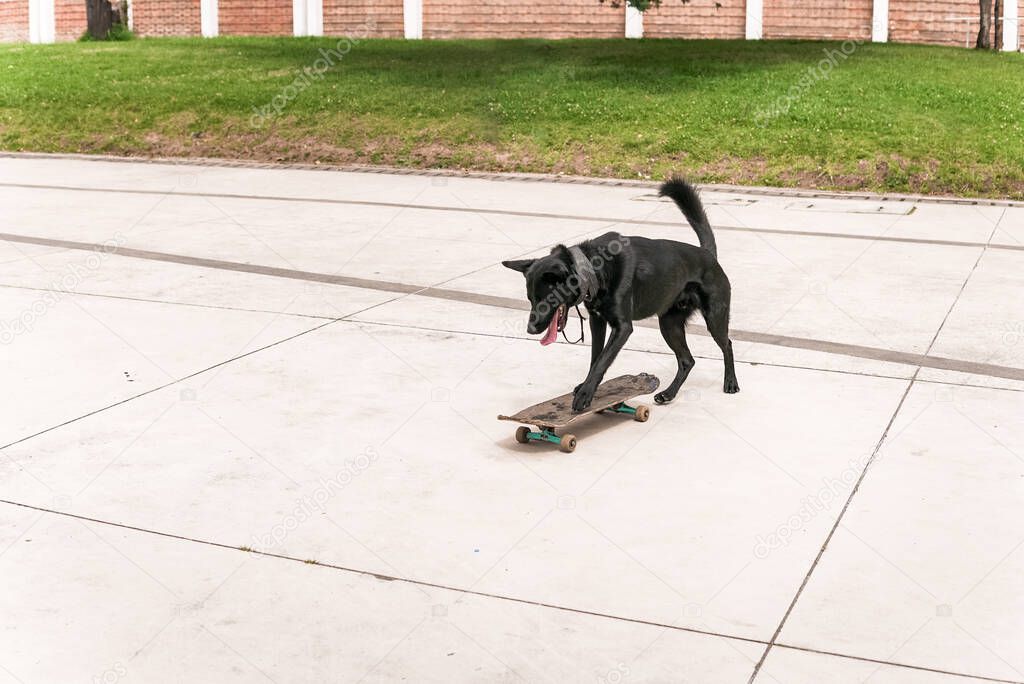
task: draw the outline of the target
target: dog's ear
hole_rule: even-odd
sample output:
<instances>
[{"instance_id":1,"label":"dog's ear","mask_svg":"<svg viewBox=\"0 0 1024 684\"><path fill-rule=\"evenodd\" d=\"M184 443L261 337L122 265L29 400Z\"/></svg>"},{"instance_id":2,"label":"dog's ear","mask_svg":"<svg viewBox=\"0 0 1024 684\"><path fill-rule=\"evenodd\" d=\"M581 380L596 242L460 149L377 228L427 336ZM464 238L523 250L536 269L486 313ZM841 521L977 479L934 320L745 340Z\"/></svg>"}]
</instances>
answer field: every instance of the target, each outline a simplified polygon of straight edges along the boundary
<instances>
[{"instance_id":1,"label":"dog's ear","mask_svg":"<svg viewBox=\"0 0 1024 684\"><path fill-rule=\"evenodd\" d=\"M510 269L518 271L525 274L528 269L532 266L536 259L524 259L520 260L511 260L503 261L502 265Z\"/></svg>"}]
</instances>

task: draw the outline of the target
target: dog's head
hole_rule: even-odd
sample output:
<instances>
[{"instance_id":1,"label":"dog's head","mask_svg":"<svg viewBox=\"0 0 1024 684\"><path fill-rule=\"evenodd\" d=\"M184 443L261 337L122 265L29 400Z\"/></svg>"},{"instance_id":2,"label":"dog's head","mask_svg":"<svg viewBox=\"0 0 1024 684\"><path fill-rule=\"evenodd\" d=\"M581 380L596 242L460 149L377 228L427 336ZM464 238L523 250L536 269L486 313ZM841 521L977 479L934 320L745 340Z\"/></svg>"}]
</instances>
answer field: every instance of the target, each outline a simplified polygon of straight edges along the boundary
<instances>
[{"instance_id":1,"label":"dog's head","mask_svg":"<svg viewBox=\"0 0 1024 684\"><path fill-rule=\"evenodd\" d=\"M572 258L567 248L563 245L558 245L552 251L550 255L536 259L513 260L501 262L506 267L523 273L526 279L527 295L531 303L531 310L527 330L529 334L545 333L541 340L541 345L548 345L555 341L557 335L564 327L568 318L568 309L578 303L581 298L580 283L572 268Z\"/></svg>"}]
</instances>

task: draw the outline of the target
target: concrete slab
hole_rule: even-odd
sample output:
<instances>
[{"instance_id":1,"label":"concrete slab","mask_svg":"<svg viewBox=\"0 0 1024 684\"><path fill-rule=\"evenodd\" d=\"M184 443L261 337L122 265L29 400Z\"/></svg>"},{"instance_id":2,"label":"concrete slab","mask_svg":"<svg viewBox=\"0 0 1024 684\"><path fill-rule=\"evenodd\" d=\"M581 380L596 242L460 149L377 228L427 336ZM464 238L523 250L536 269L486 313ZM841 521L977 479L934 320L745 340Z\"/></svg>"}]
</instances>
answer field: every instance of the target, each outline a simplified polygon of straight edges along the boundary
<instances>
[{"instance_id":1,"label":"concrete slab","mask_svg":"<svg viewBox=\"0 0 1024 684\"><path fill-rule=\"evenodd\" d=\"M32 234L66 239L99 242L119 242L124 238L158 231L174 226L200 226L225 219L224 213L208 200L196 197L171 195L165 193L189 191L191 184L169 183L162 186L163 193L150 195L127 194L115 192L69 192L51 189L30 189L0 185L0 199L5 211L4 232L22 232L29 227Z\"/></svg>"},{"instance_id":2,"label":"concrete slab","mask_svg":"<svg viewBox=\"0 0 1024 684\"><path fill-rule=\"evenodd\" d=\"M832 520L829 513L817 516L780 552L756 558L759 537L774 532L765 520L783 520L871 449L906 385L906 381L761 366L746 367L741 395L721 394L721 365L705 363L692 374L686 399L644 425L598 416L573 428L582 443L577 456L513 443L513 427L494 418L577 382L588 351L566 347L551 351L526 342L338 323L220 369L215 378L195 377L186 402L178 385L97 416L77 428L6 449L9 458L32 466L22 477L7 477L8 491L39 506L61 495L75 513L168 530L187 536L264 549L282 548L287 554L455 586L474 585L491 592L595 611L683 625L767 640ZM298 501L326 498L322 512L280 541L275 532ZM625 353L618 364L623 371L651 370L644 354ZM683 550L668 553L661 541L681 535L690 540ZM756 510L742 505L751 488L765 491ZM62 459L71 438L78 445L75 464ZM550 363L548 377L531 379L530 368ZM183 510L173 491L198 493ZM743 407L771 403L755 415ZM331 481L348 483L336 496ZM358 368L345 361L357 349Z\"/></svg>"},{"instance_id":3,"label":"concrete slab","mask_svg":"<svg viewBox=\"0 0 1024 684\"><path fill-rule=\"evenodd\" d=\"M779 638L783 643L935 668L977 676L1014 680L1024 679L1024 596L1017 590L1024 567L1024 537L1017 522L1024 513L1024 458L1020 455L1024 426L1019 419L1024 403L1020 394L980 388L918 386L913 388L877 461L871 469Z\"/></svg>"},{"instance_id":4,"label":"concrete slab","mask_svg":"<svg viewBox=\"0 0 1024 684\"><path fill-rule=\"evenodd\" d=\"M385 582L369 576L148 534L46 513L0 559L6 590L0 597L0 641L4 655L0 681L70 681L105 677L123 681L172 681L184 665L195 677L226 682L273 681L494 681L581 682L617 676L647 681L683 677L693 681L732 682L747 678L762 646L747 642L616 620L398 582ZM0 518L32 517L32 513L4 504ZM53 657L52 644L62 643L61 658Z\"/></svg>"},{"instance_id":5,"label":"concrete slab","mask_svg":"<svg viewBox=\"0 0 1024 684\"><path fill-rule=\"evenodd\" d=\"M130 299L213 308L245 310L327 318L341 318L399 297L400 293L275 277L271 284L264 275L154 260L129 258L114 254L106 256L100 268L88 269L93 253L77 250L63 250L19 262L7 264L0 275L0 287L46 290L64 288L77 294Z\"/></svg>"},{"instance_id":6,"label":"concrete slab","mask_svg":"<svg viewBox=\"0 0 1024 684\"><path fill-rule=\"evenodd\" d=\"M755 681L776 681L791 684L877 684L883 682L894 684L979 684L990 680L873 662L785 648L773 648Z\"/></svg>"},{"instance_id":7,"label":"concrete slab","mask_svg":"<svg viewBox=\"0 0 1024 684\"><path fill-rule=\"evenodd\" d=\"M991 244L1011 247L1016 250L1024 249L1024 208L1020 207L1007 208L1001 219L991 239Z\"/></svg>"},{"instance_id":8,"label":"concrete slab","mask_svg":"<svg viewBox=\"0 0 1024 684\"><path fill-rule=\"evenodd\" d=\"M0 680L61 681L75 679L275 681L700 681L853 682L1023 681L1018 520L1024 434L1018 430L1024 363L1016 344L1020 208L705 192L734 292L733 329L741 394L723 395L720 353L696 323L689 338L698 363L677 401L642 424L607 415L579 421L576 453L514 443L511 426L494 418L577 384L590 356L587 346L540 346L526 335L522 279L498 262L610 230L695 241L675 210L645 188L403 175L2 158L0 196L7 221L0 244L0 352L7 372L0 414L0 564L14 591L0 593ZM613 372L652 371L667 381L676 368L655 327L640 323ZM48 657L55 634L70 645L61 659Z\"/></svg>"},{"instance_id":9,"label":"concrete slab","mask_svg":"<svg viewBox=\"0 0 1024 684\"><path fill-rule=\"evenodd\" d=\"M952 311L935 344L934 353L950 357L1024 368L1024 299L1016 295L1024 291L1024 273L1021 268L1024 254L1010 252L988 251L983 256Z\"/></svg>"},{"instance_id":10,"label":"concrete slab","mask_svg":"<svg viewBox=\"0 0 1024 684\"><path fill-rule=\"evenodd\" d=\"M495 180L479 178L292 170L164 164L131 166L128 173L123 163L64 159L3 159L0 182L46 186L59 184L100 189L118 188L163 193L175 187L194 193L262 196L427 205L456 209L559 214L567 216L596 215L617 219L676 221L677 213L670 203L650 200L655 188ZM741 191L707 191L705 197L713 222L726 227L774 230L797 230L821 233L838 232L860 237L875 236L984 242L1005 208L906 201L883 203L853 199L774 197L766 193L746 194ZM55 184L53 169L60 163L63 181Z\"/></svg>"},{"instance_id":11,"label":"concrete slab","mask_svg":"<svg viewBox=\"0 0 1024 684\"><path fill-rule=\"evenodd\" d=\"M196 308L69 295L60 292L0 288L0 315L5 371L4 391L0 396L0 411L5 416L0 431L0 447L177 380L322 324L316 320L268 314Z\"/></svg>"}]
</instances>

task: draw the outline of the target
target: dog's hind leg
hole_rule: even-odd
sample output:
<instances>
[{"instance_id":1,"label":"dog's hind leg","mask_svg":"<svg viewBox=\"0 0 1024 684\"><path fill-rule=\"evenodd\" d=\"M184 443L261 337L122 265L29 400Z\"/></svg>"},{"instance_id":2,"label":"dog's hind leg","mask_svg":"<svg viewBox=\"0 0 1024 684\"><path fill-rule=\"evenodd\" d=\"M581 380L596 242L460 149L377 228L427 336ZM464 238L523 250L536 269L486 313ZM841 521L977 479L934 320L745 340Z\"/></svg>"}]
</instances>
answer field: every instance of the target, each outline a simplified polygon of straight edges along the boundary
<instances>
[{"instance_id":1,"label":"dog's hind leg","mask_svg":"<svg viewBox=\"0 0 1024 684\"><path fill-rule=\"evenodd\" d=\"M657 404L664 404L673 400L695 364L694 359L687 346L685 334L685 324L690 312L681 308L674 308L659 317L659 327L666 342L673 351L677 359L678 369L675 377L667 388L655 395L654 399Z\"/></svg>"},{"instance_id":2,"label":"dog's hind leg","mask_svg":"<svg viewBox=\"0 0 1024 684\"><path fill-rule=\"evenodd\" d=\"M739 386L736 378L733 354L731 341L728 336L730 303L730 293L728 289L702 293L702 312L709 332L722 351L725 369L724 375L723 392L728 393L735 393L739 391Z\"/></svg>"}]
</instances>

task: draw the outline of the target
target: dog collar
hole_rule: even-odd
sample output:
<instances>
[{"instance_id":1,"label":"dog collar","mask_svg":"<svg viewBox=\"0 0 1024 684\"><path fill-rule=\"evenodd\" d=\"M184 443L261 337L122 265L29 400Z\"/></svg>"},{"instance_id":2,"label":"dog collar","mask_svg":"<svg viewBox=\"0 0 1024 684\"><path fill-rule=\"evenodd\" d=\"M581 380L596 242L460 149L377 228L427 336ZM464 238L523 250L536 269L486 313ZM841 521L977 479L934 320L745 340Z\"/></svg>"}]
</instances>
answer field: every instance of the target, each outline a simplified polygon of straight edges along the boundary
<instances>
[{"instance_id":1,"label":"dog collar","mask_svg":"<svg viewBox=\"0 0 1024 684\"><path fill-rule=\"evenodd\" d=\"M569 250L579 282L581 291L581 299L585 302L590 302L596 294L598 289L598 282L597 275L591 262L578 246L572 246Z\"/></svg>"}]
</instances>

